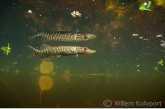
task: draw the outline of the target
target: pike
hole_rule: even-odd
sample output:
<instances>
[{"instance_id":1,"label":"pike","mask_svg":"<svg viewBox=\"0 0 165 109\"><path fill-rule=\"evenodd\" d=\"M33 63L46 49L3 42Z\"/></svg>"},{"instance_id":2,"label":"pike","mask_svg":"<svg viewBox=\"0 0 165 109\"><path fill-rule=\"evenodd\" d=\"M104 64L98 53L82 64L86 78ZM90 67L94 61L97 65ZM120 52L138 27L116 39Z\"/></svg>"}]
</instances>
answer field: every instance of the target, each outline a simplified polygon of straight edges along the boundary
<instances>
[{"instance_id":1,"label":"pike","mask_svg":"<svg viewBox=\"0 0 165 109\"><path fill-rule=\"evenodd\" d=\"M38 54L42 54L41 58L43 59L48 57L49 56L57 56L57 58L64 56L72 55L76 55L74 56L78 57L78 55L84 55L91 54L97 52L94 50L92 50L86 47L72 46L56 46L52 47L48 45L44 44L43 43L43 48L40 50L36 49L33 47L29 45L28 46L33 52L27 57L30 58Z\"/></svg>"},{"instance_id":2,"label":"pike","mask_svg":"<svg viewBox=\"0 0 165 109\"><path fill-rule=\"evenodd\" d=\"M96 35L87 33L76 32L72 33L74 32L62 31L54 31L46 30L38 31L35 29L31 27L30 29L32 30L35 35L31 36L29 39L30 40L36 37L41 36L44 38L46 38L49 42L49 40L60 41L68 41L72 42L85 41L96 38Z\"/></svg>"}]
</instances>

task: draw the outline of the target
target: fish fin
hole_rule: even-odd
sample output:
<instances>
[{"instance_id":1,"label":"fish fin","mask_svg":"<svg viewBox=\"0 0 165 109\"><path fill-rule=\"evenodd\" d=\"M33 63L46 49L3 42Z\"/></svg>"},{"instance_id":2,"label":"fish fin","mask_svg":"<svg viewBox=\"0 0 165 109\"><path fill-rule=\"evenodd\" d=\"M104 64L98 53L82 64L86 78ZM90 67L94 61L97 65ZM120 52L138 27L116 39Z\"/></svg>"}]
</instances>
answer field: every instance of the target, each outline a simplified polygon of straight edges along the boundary
<instances>
[{"instance_id":1,"label":"fish fin","mask_svg":"<svg viewBox=\"0 0 165 109\"><path fill-rule=\"evenodd\" d=\"M76 32L80 32L78 28L75 29Z\"/></svg>"},{"instance_id":2,"label":"fish fin","mask_svg":"<svg viewBox=\"0 0 165 109\"><path fill-rule=\"evenodd\" d=\"M58 28L57 31L64 31L60 28Z\"/></svg>"},{"instance_id":3,"label":"fish fin","mask_svg":"<svg viewBox=\"0 0 165 109\"><path fill-rule=\"evenodd\" d=\"M46 44L42 44L41 48L43 49L47 48L51 47L50 46Z\"/></svg>"},{"instance_id":4,"label":"fish fin","mask_svg":"<svg viewBox=\"0 0 165 109\"><path fill-rule=\"evenodd\" d=\"M34 33L32 34L36 34L34 35L29 37L29 41L30 40L38 36L37 33L39 32L37 30L31 27L30 26L30 30Z\"/></svg>"},{"instance_id":5,"label":"fish fin","mask_svg":"<svg viewBox=\"0 0 165 109\"><path fill-rule=\"evenodd\" d=\"M28 44L28 48L36 52L39 51L33 47L29 45Z\"/></svg>"},{"instance_id":6,"label":"fish fin","mask_svg":"<svg viewBox=\"0 0 165 109\"><path fill-rule=\"evenodd\" d=\"M78 58L79 54L76 54L75 57Z\"/></svg>"},{"instance_id":7,"label":"fish fin","mask_svg":"<svg viewBox=\"0 0 165 109\"><path fill-rule=\"evenodd\" d=\"M33 52L27 57L30 58L34 56L37 55L37 49L33 48L32 46L28 45L28 49L29 47Z\"/></svg>"},{"instance_id":8,"label":"fish fin","mask_svg":"<svg viewBox=\"0 0 165 109\"><path fill-rule=\"evenodd\" d=\"M56 58L61 58L63 56L61 55L56 55Z\"/></svg>"},{"instance_id":9,"label":"fish fin","mask_svg":"<svg viewBox=\"0 0 165 109\"><path fill-rule=\"evenodd\" d=\"M44 37L42 37L42 41L43 43L47 43L49 40L50 42L50 40Z\"/></svg>"},{"instance_id":10,"label":"fish fin","mask_svg":"<svg viewBox=\"0 0 165 109\"><path fill-rule=\"evenodd\" d=\"M28 39L30 40L38 36L39 35L32 35L34 36L30 36Z\"/></svg>"},{"instance_id":11,"label":"fish fin","mask_svg":"<svg viewBox=\"0 0 165 109\"><path fill-rule=\"evenodd\" d=\"M41 31L50 32L50 30L45 28L42 28Z\"/></svg>"},{"instance_id":12,"label":"fish fin","mask_svg":"<svg viewBox=\"0 0 165 109\"><path fill-rule=\"evenodd\" d=\"M42 56L41 54L41 59L44 59L48 57L48 55L43 54Z\"/></svg>"},{"instance_id":13,"label":"fish fin","mask_svg":"<svg viewBox=\"0 0 165 109\"><path fill-rule=\"evenodd\" d=\"M37 33L37 30L31 27L30 26L30 30L35 34Z\"/></svg>"},{"instance_id":14,"label":"fish fin","mask_svg":"<svg viewBox=\"0 0 165 109\"><path fill-rule=\"evenodd\" d=\"M31 54L29 54L28 58L30 58L36 55L37 54L33 51Z\"/></svg>"}]
</instances>

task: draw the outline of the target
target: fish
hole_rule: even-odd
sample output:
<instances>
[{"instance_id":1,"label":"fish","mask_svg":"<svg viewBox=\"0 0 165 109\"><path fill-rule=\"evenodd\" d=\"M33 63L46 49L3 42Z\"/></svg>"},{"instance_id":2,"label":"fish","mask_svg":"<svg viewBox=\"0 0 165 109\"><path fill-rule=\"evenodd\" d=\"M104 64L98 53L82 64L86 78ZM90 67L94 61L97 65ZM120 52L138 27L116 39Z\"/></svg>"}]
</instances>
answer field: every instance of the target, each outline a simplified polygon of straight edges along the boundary
<instances>
[{"instance_id":1,"label":"fish","mask_svg":"<svg viewBox=\"0 0 165 109\"><path fill-rule=\"evenodd\" d=\"M27 57L30 58L38 54L42 54L41 59L44 59L48 57L49 56L57 56L55 57L59 58L63 56L74 55L77 57L80 55L84 55L91 54L96 52L96 50L92 50L86 47L74 46L52 46L52 47L46 44L44 44L43 43L42 48L43 49L39 50L29 45L28 44L28 48L30 48L33 52Z\"/></svg>"},{"instance_id":2,"label":"fish","mask_svg":"<svg viewBox=\"0 0 165 109\"><path fill-rule=\"evenodd\" d=\"M28 39L30 40L36 37L41 36L47 40L50 41L50 40L59 41L67 41L72 42L85 41L96 38L96 35L88 33L75 32L63 31L54 31L46 30L38 31L35 29L31 27L30 29L36 34L32 36Z\"/></svg>"}]
</instances>

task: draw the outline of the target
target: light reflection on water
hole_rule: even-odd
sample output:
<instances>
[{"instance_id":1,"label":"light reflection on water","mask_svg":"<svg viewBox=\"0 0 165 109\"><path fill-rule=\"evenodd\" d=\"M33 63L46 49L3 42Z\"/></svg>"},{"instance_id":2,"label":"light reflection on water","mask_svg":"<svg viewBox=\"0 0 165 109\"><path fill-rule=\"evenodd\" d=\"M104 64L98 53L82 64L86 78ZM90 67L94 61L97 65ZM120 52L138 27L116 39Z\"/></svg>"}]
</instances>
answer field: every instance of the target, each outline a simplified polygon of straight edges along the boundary
<instances>
[{"instance_id":1,"label":"light reflection on water","mask_svg":"<svg viewBox=\"0 0 165 109\"><path fill-rule=\"evenodd\" d=\"M140 100L153 101L153 98L160 101L165 100L161 97L164 92L164 78L165 78L164 74L143 74L138 72L134 73L125 74L99 73L83 73L77 74L62 72L64 73L57 73L57 75L48 75L53 79L53 84L52 88L46 91L46 90L42 92L42 107L99 107L103 107L102 103L105 99L118 100L133 101ZM8 96L0 98L3 99L1 103L3 107L39 107L40 89L38 84L39 79L42 74L36 73L24 73L16 75L12 74L8 74L4 72L5 73L1 73L1 88L2 86L1 94L5 92ZM6 104L6 100L9 102Z\"/></svg>"}]
</instances>

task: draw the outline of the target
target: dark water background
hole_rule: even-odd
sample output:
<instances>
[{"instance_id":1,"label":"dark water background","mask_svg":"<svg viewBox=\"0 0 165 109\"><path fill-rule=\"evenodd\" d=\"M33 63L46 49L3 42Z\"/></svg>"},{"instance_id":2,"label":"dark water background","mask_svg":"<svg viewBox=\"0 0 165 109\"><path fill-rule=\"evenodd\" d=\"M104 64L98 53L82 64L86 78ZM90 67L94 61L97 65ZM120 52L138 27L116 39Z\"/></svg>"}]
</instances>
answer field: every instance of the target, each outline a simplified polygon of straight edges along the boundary
<instances>
[{"instance_id":1,"label":"dark water background","mask_svg":"<svg viewBox=\"0 0 165 109\"><path fill-rule=\"evenodd\" d=\"M165 62L165 49L161 45L161 40L165 40L165 35L164 31L165 27L165 3L163 0L159 0L160 2L152 0L151 11L143 11L139 10L139 7L145 0L86 0L83 1L79 0L34 0L0 0L0 46L7 46L8 41L11 47L11 52L8 56L1 51L0 56L0 107L104 107L103 102L108 99L112 101L112 107L150 107L146 105L136 106L121 106L115 106L114 101L137 102L135 101L158 102L162 102L162 105L152 106L151 107L165 107L165 66L157 63L161 61ZM72 56L63 57L59 59L52 57L43 62L50 62L55 67L51 68L49 64L45 64L42 69L52 69L49 74L43 74L41 70L42 61L39 55L29 59L26 58L31 52L27 47L27 45L31 45L36 48L41 46L43 40L39 37L35 38L32 40L28 40L29 36L33 36L30 26L39 30L43 28L54 30L60 29L68 31L74 31L78 29L78 31L91 33L97 35L96 39L83 42L57 42L51 41L46 44L53 46L62 45L70 45L85 46L97 51L95 54L80 56L76 58ZM48 76L53 81L49 89L41 91L41 87L39 83L41 76ZM72 18L71 13L74 9L78 11L83 15L80 17ZM160 34L164 34L162 38L155 37ZM132 36L133 33L140 34L136 37ZM32 10L32 13L28 13L28 10ZM138 37L144 37L141 39Z\"/></svg>"}]
</instances>

